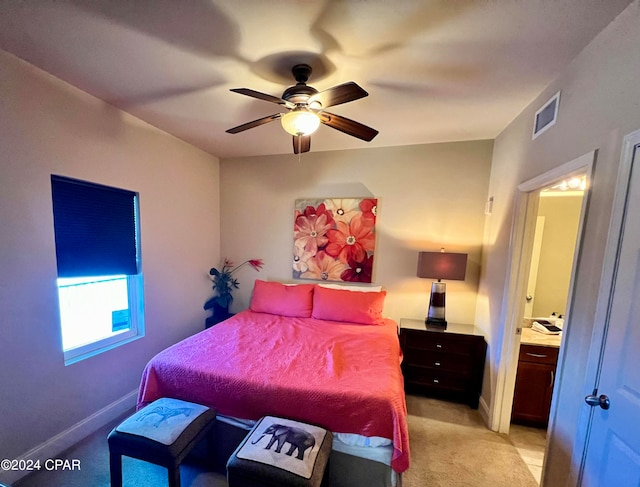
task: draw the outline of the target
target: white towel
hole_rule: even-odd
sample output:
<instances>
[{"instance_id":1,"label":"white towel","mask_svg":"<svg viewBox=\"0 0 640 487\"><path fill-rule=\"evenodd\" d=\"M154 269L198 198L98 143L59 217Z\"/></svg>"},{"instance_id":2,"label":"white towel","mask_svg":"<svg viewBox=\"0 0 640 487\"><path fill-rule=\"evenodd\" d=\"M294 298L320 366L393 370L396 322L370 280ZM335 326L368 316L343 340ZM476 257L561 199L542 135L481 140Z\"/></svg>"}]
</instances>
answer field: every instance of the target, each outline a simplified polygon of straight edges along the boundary
<instances>
[{"instance_id":1,"label":"white towel","mask_svg":"<svg viewBox=\"0 0 640 487\"><path fill-rule=\"evenodd\" d=\"M532 329L540 333L548 335L556 335L560 334L562 330L554 325L550 324L547 325L534 321L532 325Z\"/></svg>"}]
</instances>

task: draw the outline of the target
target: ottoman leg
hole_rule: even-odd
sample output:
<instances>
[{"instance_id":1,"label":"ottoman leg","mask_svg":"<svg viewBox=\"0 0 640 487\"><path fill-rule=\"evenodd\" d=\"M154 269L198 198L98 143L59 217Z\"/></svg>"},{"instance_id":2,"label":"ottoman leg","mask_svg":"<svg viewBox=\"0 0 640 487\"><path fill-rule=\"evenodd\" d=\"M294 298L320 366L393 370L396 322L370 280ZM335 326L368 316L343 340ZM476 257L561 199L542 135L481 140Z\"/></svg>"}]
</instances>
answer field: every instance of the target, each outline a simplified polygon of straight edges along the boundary
<instances>
[{"instance_id":1,"label":"ottoman leg","mask_svg":"<svg viewBox=\"0 0 640 487\"><path fill-rule=\"evenodd\" d=\"M323 479L321 485L323 487L328 487L329 485L329 480L330 474L329 469L331 461L329 459L326 464Z\"/></svg>"},{"instance_id":2,"label":"ottoman leg","mask_svg":"<svg viewBox=\"0 0 640 487\"><path fill-rule=\"evenodd\" d=\"M120 453L110 452L110 471L111 487L122 487L122 461Z\"/></svg>"},{"instance_id":3,"label":"ottoman leg","mask_svg":"<svg viewBox=\"0 0 640 487\"><path fill-rule=\"evenodd\" d=\"M180 487L181 482L180 477L180 465L176 465L176 466L172 468L168 468L168 481L169 487Z\"/></svg>"}]
</instances>

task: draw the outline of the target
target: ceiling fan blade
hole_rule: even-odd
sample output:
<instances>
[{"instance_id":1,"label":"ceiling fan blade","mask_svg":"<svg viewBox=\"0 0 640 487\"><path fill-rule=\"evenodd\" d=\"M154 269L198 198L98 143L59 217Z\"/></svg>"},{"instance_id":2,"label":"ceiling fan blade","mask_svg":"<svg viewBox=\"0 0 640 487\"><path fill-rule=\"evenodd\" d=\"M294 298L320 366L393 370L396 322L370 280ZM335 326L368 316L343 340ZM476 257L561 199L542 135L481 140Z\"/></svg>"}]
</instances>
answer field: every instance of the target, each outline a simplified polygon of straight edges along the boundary
<instances>
[{"instance_id":1,"label":"ceiling fan blade","mask_svg":"<svg viewBox=\"0 0 640 487\"><path fill-rule=\"evenodd\" d=\"M321 108L325 108L341 104L359 99L368 96L367 92L354 82L346 82L313 95L309 98L307 103L312 106L313 101L321 103Z\"/></svg>"},{"instance_id":2,"label":"ceiling fan blade","mask_svg":"<svg viewBox=\"0 0 640 487\"><path fill-rule=\"evenodd\" d=\"M282 113L278 113L272 115L255 120L235 127L230 129L226 130L227 133L234 134L256 127L270 122L278 119L282 117Z\"/></svg>"},{"instance_id":3,"label":"ceiling fan blade","mask_svg":"<svg viewBox=\"0 0 640 487\"><path fill-rule=\"evenodd\" d=\"M310 151L311 140L311 136L293 136L293 142L294 154L304 153Z\"/></svg>"},{"instance_id":4,"label":"ceiling fan blade","mask_svg":"<svg viewBox=\"0 0 640 487\"><path fill-rule=\"evenodd\" d=\"M342 132L347 134L369 142L379 133L377 130L345 117L326 112L321 112L319 115L322 123Z\"/></svg>"},{"instance_id":5,"label":"ceiling fan blade","mask_svg":"<svg viewBox=\"0 0 640 487\"><path fill-rule=\"evenodd\" d=\"M230 91L234 92L255 98L266 101L278 104L286 107L291 109L295 108L295 104L280 98L253 90L245 88L235 88L230 90Z\"/></svg>"}]
</instances>

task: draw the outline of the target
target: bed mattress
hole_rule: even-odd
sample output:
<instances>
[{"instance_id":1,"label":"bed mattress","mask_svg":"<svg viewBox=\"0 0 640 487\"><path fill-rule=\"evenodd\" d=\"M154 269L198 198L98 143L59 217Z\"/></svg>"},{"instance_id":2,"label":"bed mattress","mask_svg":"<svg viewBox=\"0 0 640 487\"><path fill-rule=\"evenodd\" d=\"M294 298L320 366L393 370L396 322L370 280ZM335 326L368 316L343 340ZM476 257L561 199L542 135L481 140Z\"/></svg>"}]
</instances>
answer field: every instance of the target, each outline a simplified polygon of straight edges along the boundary
<instances>
[{"instance_id":1,"label":"bed mattress","mask_svg":"<svg viewBox=\"0 0 640 487\"><path fill-rule=\"evenodd\" d=\"M275 415L321 425L337 434L340 451L375 453L382 462L388 461L396 472L403 472L409 467L409 449L404 390L400 364L401 357L395 321L387 320L381 325L370 326L305 318L291 318L246 310L222 323L178 343L155 356L144 370L139 393L138 406L142 407L160 397L173 397L214 407L222 415L254 421L265 415ZM382 451L391 451L390 458ZM381 449L371 448L373 442Z\"/></svg>"}]
</instances>

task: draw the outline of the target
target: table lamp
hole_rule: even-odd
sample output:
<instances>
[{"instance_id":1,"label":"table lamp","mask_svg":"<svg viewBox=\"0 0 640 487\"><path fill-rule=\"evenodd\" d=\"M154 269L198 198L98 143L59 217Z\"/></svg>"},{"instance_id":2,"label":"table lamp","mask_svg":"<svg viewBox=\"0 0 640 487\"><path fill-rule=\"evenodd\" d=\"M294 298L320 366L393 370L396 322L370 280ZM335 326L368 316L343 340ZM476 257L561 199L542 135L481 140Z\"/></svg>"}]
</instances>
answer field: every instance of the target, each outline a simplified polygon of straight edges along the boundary
<instances>
[{"instance_id":1,"label":"table lamp","mask_svg":"<svg viewBox=\"0 0 640 487\"><path fill-rule=\"evenodd\" d=\"M417 276L421 278L434 278L438 281L432 283L431 293L428 312L425 322L428 325L436 325L446 328L447 324L445 317L445 306L446 284L441 280L465 280L466 269L467 254L455 253L446 253L442 248L440 252L420 252L418 261Z\"/></svg>"}]
</instances>

